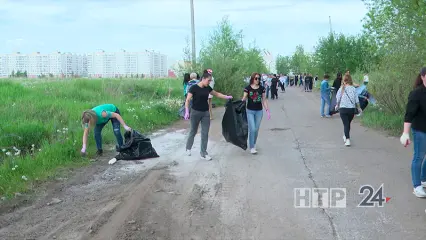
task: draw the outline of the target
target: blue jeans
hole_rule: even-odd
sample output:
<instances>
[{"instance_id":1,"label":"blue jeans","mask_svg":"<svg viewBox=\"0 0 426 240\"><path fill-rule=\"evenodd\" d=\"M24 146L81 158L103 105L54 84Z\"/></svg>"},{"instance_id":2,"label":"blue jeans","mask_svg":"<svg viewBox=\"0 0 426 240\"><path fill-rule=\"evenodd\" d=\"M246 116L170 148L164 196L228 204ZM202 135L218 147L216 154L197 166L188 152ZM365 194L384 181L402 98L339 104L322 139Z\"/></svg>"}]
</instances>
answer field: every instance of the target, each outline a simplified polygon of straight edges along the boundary
<instances>
[{"instance_id":1,"label":"blue jeans","mask_svg":"<svg viewBox=\"0 0 426 240\"><path fill-rule=\"evenodd\" d=\"M320 112L321 116L329 115L331 111L330 106L331 108L331 100L329 96L321 94L321 105ZM326 103L328 106L328 110L326 114L324 114L324 109Z\"/></svg>"},{"instance_id":2,"label":"blue jeans","mask_svg":"<svg viewBox=\"0 0 426 240\"><path fill-rule=\"evenodd\" d=\"M115 118L111 118L110 120L112 124L114 135L115 135L118 146L119 147L121 147L123 144L123 138L121 134L120 127L120 122ZM94 134L96 145L98 150L102 150L102 136L101 134L102 130L104 127L109 121L108 119L108 121L102 124L97 124L94 129ZM117 109L115 113L120 114L120 112L117 107Z\"/></svg>"},{"instance_id":3,"label":"blue jeans","mask_svg":"<svg viewBox=\"0 0 426 240\"><path fill-rule=\"evenodd\" d=\"M263 110L251 110L247 109L248 131L249 129L249 146L250 148L254 148L256 144L257 139L261 121L263 116Z\"/></svg>"},{"instance_id":4,"label":"blue jeans","mask_svg":"<svg viewBox=\"0 0 426 240\"><path fill-rule=\"evenodd\" d=\"M411 168L412 178L412 180L414 188L418 186L421 186L421 181L426 181L426 164L423 164L426 154L426 133L412 129L413 141L413 145L414 151Z\"/></svg>"}]
</instances>

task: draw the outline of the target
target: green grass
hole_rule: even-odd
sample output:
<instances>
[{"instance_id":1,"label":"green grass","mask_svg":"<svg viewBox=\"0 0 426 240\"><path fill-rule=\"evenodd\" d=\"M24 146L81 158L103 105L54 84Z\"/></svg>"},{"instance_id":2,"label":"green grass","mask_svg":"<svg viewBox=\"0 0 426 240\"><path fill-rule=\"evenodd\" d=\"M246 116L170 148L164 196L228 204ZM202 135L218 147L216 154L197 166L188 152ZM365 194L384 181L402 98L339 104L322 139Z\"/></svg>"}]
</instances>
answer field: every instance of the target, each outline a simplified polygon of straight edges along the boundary
<instances>
[{"instance_id":1,"label":"green grass","mask_svg":"<svg viewBox=\"0 0 426 240\"><path fill-rule=\"evenodd\" d=\"M45 180L54 175L57 169L64 167L88 164L88 158L82 158L79 154L81 148L83 132L80 121L82 111L104 103L113 103L119 108L124 120L128 126L143 133L147 133L155 129L169 124L180 118L176 113L183 101L181 81L174 79L136 79L117 80L111 79L72 79L53 81L25 80L0 80L0 99L1 103L0 112L2 118L0 126L0 196L10 197L16 192L24 192L31 189L34 183ZM103 144L114 143L115 139L112 130L111 124L107 124L103 132ZM93 156L96 148L92 131L89 136L88 149L89 157ZM170 95L168 89L173 89Z\"/></svg>"},{"instance_id":2,"label":"green grass","mask_svg":"<svg viewBox=\"0 0 426 240\"><path fill-rule=\"evenodd\" d=\"M403 123L404 117L402 114L400 115L391 114L383 111L378 107L373 106L369 104L363 113L361 120L362 125L379 130L385 131L387 133L392 136L400 136L402 132L403 128Z\"/></svg>"}]
</instances>

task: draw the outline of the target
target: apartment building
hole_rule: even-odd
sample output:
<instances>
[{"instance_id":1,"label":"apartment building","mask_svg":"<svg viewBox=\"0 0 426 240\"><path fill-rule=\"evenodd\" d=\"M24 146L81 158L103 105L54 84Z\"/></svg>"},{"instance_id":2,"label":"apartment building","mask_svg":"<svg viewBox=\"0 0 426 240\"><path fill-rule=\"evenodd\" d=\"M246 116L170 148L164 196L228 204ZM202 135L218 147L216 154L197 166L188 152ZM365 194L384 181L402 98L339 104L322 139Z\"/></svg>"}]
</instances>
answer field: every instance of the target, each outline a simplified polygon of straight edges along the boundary
<instances>
[{"instance_id":1,"label":"apartment building","mask_svg":"<svg viewBox=\"0 0 426 240\"><path fill-rule=\"evenodd\" d=\"M64 53L56 52L49 54L42 54L39 52L28 54L22 54L18 52L10 54L0 55L0 77L5 78L18 71L23 72L27 72L27 78L36 78L45 75L45 76L68 77L76 75L83 76L87 76L87 61L85 60L85 56L69 53Z\"/></svg>"},{"instance_id":2,"label":"apartment building","mask_svg":"<svg viewBox=\"0 0 426 240\"><path fill-rule=\"evenodd\" d=\"M103 51L92 53L87 55L87 59L88 77L103 78L142 76L143 75L149 77L168 77L167 59L166 55L146 50L142 52L129 52L122 50L123 51L110 53Z\"/></svg>"},{"instance_id":3,"label":"apartment building","mask_svg":"<svg viewBox=\"0 0 426 240\"><path fill-rule=\"evenodd\" d=\"M167 56L153 51L146 50L142 52L129 52L122 50L123 51L110 53L103 51L86 54L79 54L55 52L48 54L42 54L38 52L27 54L16 53L0 55L0 77L4 78L9 77L14 71L27 72L27 77L34 78L41 76L70 77L74 76L98 78L110 78L143 76L150 77L168 77Z\"/></svg>"}]
</instances>

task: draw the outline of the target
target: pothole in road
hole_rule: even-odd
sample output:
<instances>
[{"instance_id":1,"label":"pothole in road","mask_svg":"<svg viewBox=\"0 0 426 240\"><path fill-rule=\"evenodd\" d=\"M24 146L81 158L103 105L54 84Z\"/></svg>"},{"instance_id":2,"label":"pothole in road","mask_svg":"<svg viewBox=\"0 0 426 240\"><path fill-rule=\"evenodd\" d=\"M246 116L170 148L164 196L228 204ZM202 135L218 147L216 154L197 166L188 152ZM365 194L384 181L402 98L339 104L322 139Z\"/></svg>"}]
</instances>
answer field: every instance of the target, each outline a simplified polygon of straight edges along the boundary
<instances>
[{"instance_id":1,"label":"pothole in road","mask_svg":"<svg viewBox=\"0 0 426 240\"><path fill-rule=\"evenodd\" d=\"M290 130L290 128L273 128L269 130L273 131L281 131Z\"/></svg>"}]
</instances>

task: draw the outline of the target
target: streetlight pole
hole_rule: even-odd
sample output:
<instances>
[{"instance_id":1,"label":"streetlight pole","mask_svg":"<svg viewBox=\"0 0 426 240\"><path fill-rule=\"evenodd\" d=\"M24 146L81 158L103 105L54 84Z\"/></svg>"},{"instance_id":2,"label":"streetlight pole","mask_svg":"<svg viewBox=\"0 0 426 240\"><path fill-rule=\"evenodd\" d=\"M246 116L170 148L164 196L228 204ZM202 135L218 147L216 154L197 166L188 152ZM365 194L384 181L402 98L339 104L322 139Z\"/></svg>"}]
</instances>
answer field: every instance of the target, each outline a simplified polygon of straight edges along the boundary
<instances>
[{"instance_id":1,"label":"streetlight pole","mask_svg":"<svg viewBox=\"0 0 426 240\"><path fill-rule=\"evenodd\" d=\"M190 0L191 14L191 23L192 41L192 64L193 68L195 68L196 60L196 55L195 38L195 28L194 11L194 4L193 0Z\"/></svg>"}]
</instances>

